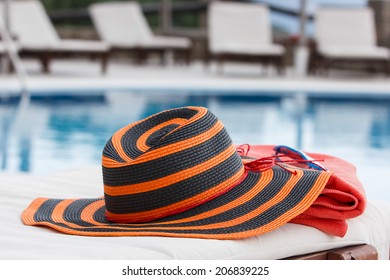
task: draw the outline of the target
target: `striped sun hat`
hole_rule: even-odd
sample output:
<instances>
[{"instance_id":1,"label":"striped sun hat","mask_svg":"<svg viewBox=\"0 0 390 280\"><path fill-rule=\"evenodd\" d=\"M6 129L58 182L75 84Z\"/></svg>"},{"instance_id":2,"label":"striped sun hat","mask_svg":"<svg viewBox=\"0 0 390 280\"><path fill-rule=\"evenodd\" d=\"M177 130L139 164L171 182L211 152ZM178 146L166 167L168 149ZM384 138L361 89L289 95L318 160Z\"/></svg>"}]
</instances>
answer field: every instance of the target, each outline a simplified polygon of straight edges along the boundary
<instances>
[{"instance_id":1,"label":"striped sun hat","mask_svg":"<svg viewBox=\"0 0 390 280\"><path fill-rule=\"evenodd\" d=\"M246 165L246 160L242 159L222 123L207 108L197 107L185 107L164 111L122 128L111 137L104 148L102 157L104 190L104 197L89 199L58 199L38 198L22 213L22 221L27 225L44 225L68 234L91 236L162 236L225 239L237 239L258 235L278 228L306 210L319 195L330 177L331 172L299 168L288 165L273 165L268 168L254 168L256 164Z\"/></svg>"}]
</instances>

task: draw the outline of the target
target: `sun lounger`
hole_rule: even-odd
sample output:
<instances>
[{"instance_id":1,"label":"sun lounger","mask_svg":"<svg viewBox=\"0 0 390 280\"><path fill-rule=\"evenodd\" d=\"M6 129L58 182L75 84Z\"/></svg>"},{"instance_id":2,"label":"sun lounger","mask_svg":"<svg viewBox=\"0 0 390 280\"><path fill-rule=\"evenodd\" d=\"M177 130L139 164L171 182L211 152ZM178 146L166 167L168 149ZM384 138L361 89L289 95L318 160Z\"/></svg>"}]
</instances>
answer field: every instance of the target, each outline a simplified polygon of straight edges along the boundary
<instances>
[{"instance_id":1,"label":"sun lounger","mask_svg":"<svg viewBox=\"0 0 390 280\"><path fill-rule=\"evenodd\" d=\"M13 1L10 5L10 15L12 32L16 35L20 48L19 55L26 57L31 57L38 58L42 65L44 72L49 72L51 59L55 57L60 57L74 55L93 57L99 57L101 60L102 72L106 72L106 67L109 48L108 44L102 42L86 40L79 40L61 39L57 33L40 1L32 0L28 1ZM0 15L3 8L0 2Z\"/></svg>"},{"instance_id":2,"label":"sun lounger","mask_svg":"<svg viewBox=\"0 0 390 280\"><path fill-rule=\"evenodd\" d=\"M385 71L390 72L390 51L388 48L377 46L377 42L373 11L369 8L321 8L316 12L315 21L315 32L316 48L312 56L311 67L311 71L320 70L326 70L341 63L363 63L372 67L377 63Z\"/></svg>"},{"instance_id":3,"label":"sun lounger","mask_svg":"<svg viewBox=\"0 0 390 280\"><path fill-rule=\"evenodd\" d=\"M0 174L0 259L139 259L275 259L292 258L305 259L313 259L346 258L350 256L354 258L375 258L377 253L379 259L389 259L390 229L390 205L383 202L377 202L369 201L365 213L354 219L347 220L348 226L348 233L342 238L326 234L312 227L289 223L271 232L254 237L238 240L218 240L208 239L141 236L135 237L89 237L60 234L45 227L24 226L20 218L21 213L32 200L39 196L62 198L87 198L100 196L103 184L102 180L101 167L93 167L75 170L71 170L48 176L37 176L18 174ZM372 246L360 246L367 243Z\"/></svg>"},{"instance_id":4,"label":"sun lounger","mask_svg":"<svg viewBox=\"0 0 390 280\"><path fill-rule=\"evenodd\" d=\"M132 52L137 63L143 62L147 58L147 54L152 53L156 53L160 55L162 63L165 63L164 57L166 52L172 51L177 56L184 59L188 64L190 60L191 42L188 38L181 37L159 36L154 35L144 16L141 8L138 2L109 2L105 3L96 3L90 6L89 11L93 22L101 39L110 44L114 51L119 51Z\"/></svg>"},{"instance_id":5,"label":"sun lounger","mask_svg":"<svg viewBox=\"0 0 390 280\"><path fill-rule=\"evenodd\" d=\"M284 61L285 47L272 43L272 32L268 8L264 5L256 3L216 2L212 2L209 7L208 16L209 32L208 36L209 44L209 55L211 59L216 60L221 64L226 60L235 60L260 63L266 65L271 64L275 65L280 73L284 68Z\"/></svg>"}]
</instances>

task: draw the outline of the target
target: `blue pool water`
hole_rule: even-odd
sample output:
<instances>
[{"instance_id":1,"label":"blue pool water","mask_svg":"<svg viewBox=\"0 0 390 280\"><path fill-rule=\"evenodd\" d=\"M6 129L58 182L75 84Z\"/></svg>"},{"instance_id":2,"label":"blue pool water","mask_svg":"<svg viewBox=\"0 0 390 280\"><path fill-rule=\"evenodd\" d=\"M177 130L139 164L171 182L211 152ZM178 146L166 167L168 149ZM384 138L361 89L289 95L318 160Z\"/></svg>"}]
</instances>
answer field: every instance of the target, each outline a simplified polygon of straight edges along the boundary
<instances>
[{"instance_id":1,"label":"blue pool water","mask_svg":"<svg viewBox=\"0 0 390 280\"><path fill-rule=\"evenodd\" d=\"M229 94L208 92L173 92L143 91L61 92L50 94L35 93L27 109L15 119L17 103L15 99L0 99L0 171L11 172L28 172L40 175L50 174L66 169L72 169L100 164L102 150L109 137L118 129L130 123L169 108L191 105L208 107L221 119L235 143L264 144L285 144L308 151L331 154L345 159L356 165L359 177L363 183L370 198L390 201L390 98L364 98L313 96L303 93L289 94L249 93L229 92Z\"/></svg>"}]
</instances>

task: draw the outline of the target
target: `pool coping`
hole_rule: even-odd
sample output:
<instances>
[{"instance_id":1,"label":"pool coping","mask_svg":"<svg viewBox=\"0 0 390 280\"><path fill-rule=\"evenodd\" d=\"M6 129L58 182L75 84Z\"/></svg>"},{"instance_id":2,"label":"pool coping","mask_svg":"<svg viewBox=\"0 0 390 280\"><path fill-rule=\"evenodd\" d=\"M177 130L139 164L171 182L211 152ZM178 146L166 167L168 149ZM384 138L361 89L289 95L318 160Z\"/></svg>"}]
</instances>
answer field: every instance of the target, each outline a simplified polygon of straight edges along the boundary
<instances>
[{"instance_id":1,"label":"pool coping","mask_svg":"<svg viewBox=\"0 0 390 280\"><path fill-rule=\"evenodd\" d=\"M200 94L215 95L238 95L242 94L249 95L276 96L285 95L304 94L310 97L355 98L390 98L390 80L384 79L355 79L345 80L328 78L290 78L276 77L253 79L255 78L209 77L198 77L160 78L154 76L141 79L130 79L122 77L98 76L100 77L31 77L28 81L29 92L31 96L47 96L66 93L70 94L85 95L98 92L109 91L131 91L144 94L158 94L162 91L166 94L179 95L189 92L194 95ZM16 79L11 77L0 77L0 98L19 96L21 89Z\"/></svg>"}]
</instances>

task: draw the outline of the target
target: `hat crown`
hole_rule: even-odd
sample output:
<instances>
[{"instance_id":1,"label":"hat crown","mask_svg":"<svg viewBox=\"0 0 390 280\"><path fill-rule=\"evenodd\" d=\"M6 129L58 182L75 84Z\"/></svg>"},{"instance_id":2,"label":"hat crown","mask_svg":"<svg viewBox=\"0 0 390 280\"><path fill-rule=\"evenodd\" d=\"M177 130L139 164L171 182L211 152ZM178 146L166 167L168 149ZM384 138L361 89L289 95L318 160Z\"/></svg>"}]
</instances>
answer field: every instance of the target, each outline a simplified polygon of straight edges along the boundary
<instances>
[{"instance_id":1,"label":"hat crown","mask_svg":"<svg viewBox=\"0 0 390 280\"><path fill-rule=\"evenodd\" d=\"M116 132L107 143L103 151L103 177L105 194L106 214L107 219L114 222L133 223L151 221L160 218L173 215L195 207L208 201L231 189L242 177L244 173L244 168L240 157L237 153L230 137L217 117L205 108L199 107L185 107L165 111L125 127Z\"/></svg>"}]
</instances>

